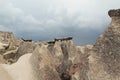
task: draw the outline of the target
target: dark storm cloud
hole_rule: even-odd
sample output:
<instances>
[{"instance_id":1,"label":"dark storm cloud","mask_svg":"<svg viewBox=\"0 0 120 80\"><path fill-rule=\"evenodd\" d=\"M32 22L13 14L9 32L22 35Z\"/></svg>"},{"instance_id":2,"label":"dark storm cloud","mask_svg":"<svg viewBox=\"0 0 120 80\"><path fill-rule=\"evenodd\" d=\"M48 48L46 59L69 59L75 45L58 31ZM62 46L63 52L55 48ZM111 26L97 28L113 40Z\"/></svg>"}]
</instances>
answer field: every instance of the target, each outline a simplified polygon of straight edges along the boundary
<instances>
[{"instance_id":1,"label":"dark storm cloud","mask_svg":"<svg viewBox=\"0 0 120 80\"><path fill-rule=\"evenodd\" d=\"M112 8L119 8L120 1L119 0L113 1L106 0L102 1L95 0L91 1L87 0L46 0L18 0L0 0L0 30L7 31L13 31L17 37L22 38L20 37L28 38L32 38L35 40L41 40L45 41L54 39L56 37L60 37L73 36L74 38L75 43L78 44L84 45L85 44L90 44L95 43L95 42L99 35L103 33L104 30L110 21L110 19L107 14L108 10Z\"/></svg>"}]
</instances>

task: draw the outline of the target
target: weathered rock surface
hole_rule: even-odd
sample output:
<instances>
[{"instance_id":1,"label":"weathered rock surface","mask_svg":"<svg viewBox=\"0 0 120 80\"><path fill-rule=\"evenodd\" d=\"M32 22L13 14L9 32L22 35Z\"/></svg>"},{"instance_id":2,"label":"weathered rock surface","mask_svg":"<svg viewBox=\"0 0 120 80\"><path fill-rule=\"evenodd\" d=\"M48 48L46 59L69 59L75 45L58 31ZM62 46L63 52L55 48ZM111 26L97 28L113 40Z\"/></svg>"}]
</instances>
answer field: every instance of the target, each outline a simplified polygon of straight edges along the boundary
<instances>
[{"instance_id":1,"label":"weathered rock surface","mask_svg":"<svg viewBox=\"0 0 120 80\"><path fill-rule=\"evenodd\" d=\"M4 57L2 53L2 55L0 58L0 63L4 63L5 58L6 55L7 58L13 58L13 60L18 60L18 61L10 65L4 64L0 64L0 69L6 76L11 77L11 79L8 79L0 76L0 80L4 79L9 80L120 80L120 32L120 9L116 9L118 10L110 10L108 13L112 20L108 27L102 35L98 38L97 42L93 45L79 46L75 46L72 41L72 37L64 38L56 38L55 41L51 41L46 43L22 42L21 43L16 51L12 50L8 52L4 52ZM7 43L5 43L1 42L2 47L0 46L1 49L5 49L6 47L2 45ZM13 53L14 52L13 56L11 53ZM3 70L1 70L2 67ZM7 55L10 54L12 55Z\"/></svg>"},{"instance_id":2,"label":"weathered rock surface","mask_svg":"<svg viewBox=\"0 0 120 80\"><path fill-rule=\"evenodd\" d=\"M33 76L36 76L36 80L60 80L59 76L55 68L55 66L56 64L54 59L52 55L48 49L47 50L47 45L46 47L43 43L41 46L37 46L37 47L33 53L33 55L32 55L30 60L32 65L33 71L33 72L35 75Z\"/></svg>"},{"instance_id":3,"label":"weathered rock surface","mask_svg":"<svg viewBox=\"0 0 120 80\"><path fill-rule=\"evenodd\" d=\"M4 32L0 31L0 55L4 57L2 58L5 58L6 62L8 62L8 59L13 59L13 57L17 51L18 48L21 41L15 38L13 33L11 32Z\"/></svg>"},{"instance_id":4,"label":"weathered rock surface","mask_svg":"<svg viewBox=\"0 0 120 80\"><path fill-rule=\"evenodd\" d=\"M20 57L25 54L28 53L32 53L32 52L35 48L35 43L31 42L26 42L15 38L13 33L11 32L4 32L0 31L0 53L2 57L3 55L3 57L6 61L7 62L9 63L7 64L11 63L9 64L16 62L19 58Z\"/></svg>"},{"instance_id":5,"label":"weathered rock surface","mask_svg":"<svg viewBox=\"0 0 120 80\"><path fill-rule=\"evenodd\" d=\"M105 31L99 38L95 45L94 44L93 53L92 51L93 56L91 57L95 60L93 61L91 61L90 64L91 66L90 67L91 73L92 71L91 75L90 80L120 80L120 58L119 60L120 56L120 16L117 14L120 14L120 10L119 9L117 10L110 10L109 13L110 15L111 13L110 17L112 17L112 20L108 27ZM93 57L94 56L94 59Z\"/></svg>"},{"instance_id":6,"label":"weathered rock surface","mask_svg":"<svg viewBox=\"0 0 120 80\"><path fill-rule=\"evenodd\" d=\"M36 46L36 44L32 42L26 42L22 41L20 44L18 49L14 57L15 61L16 60L20 59L18 58L25 54L30 53L32 53L34 50Z\"/></svg>"},{"instance_id":7,"label":"weathered rock surface","mask_svg":"<svg viewBox=\"0 0 120 80\"><path fill-rule=\"evenodd\" d=\"M5 47L8 49L13 49L17 47L18 46L19 46L20 41L15 38L13 33L11 32L4 32L0 31L0 43L8 45L8 46Z\"/></svg>"},{"instance_id":8,"label":"weathered rock surface","mask_svg":"<svg viewBox=\"0 0 120 80\"><path fill-rule=\"evenodd\" d=\"M115 10L114 8L112 11L111 9L108 13L110 17L120 17L120 9Z\"/></svg>"}]
</instances>

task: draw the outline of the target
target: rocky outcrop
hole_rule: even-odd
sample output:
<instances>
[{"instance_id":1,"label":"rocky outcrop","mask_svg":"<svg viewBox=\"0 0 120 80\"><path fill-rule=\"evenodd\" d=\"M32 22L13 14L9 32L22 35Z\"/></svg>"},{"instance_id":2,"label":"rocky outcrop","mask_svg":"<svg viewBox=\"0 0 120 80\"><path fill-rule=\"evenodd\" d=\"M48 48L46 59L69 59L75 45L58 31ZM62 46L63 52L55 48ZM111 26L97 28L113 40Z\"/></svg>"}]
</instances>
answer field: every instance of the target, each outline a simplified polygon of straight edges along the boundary
<instances>
[{"instance_id":1,"label":"rocky outcrop","mask_svg":"<svg viewBox=\"0 0 120 80\"><path fill-rule=\"evenodd\" d=\"M11 32L4 32L0 31L0 55L3 56L3 57L6 61L7 62L9 63L9 60L12 59L13 59L13 57L17 51L18 48L21 41L15 38L13 33Z\"/></svg>"},{"instance_id":2,"label":"rocky outcrop","mask_svg":"<svg viewBox=\"0 0 120 80\"><path fill-rule=\"evenodd\" d=\"M7 48L5 49L13 49L17 47L18 46L19 46L20 41L15 38L13 33L11 32L4 32L0 31L0 43L9 45L5 47Z\"/></svg>"},{"instance_id":3,"label":"rocky outcrop","mask_svg":"<svg viewBox=\"0 0 120 80\"><path fill-rule=\"evenodd\" d=\"M114 8L112 11L111 9L108 13L110 17L120 17L120 9L116 9L116 11Z\"/></svg>"},{"instance_id":4,"label":"rocky outcrop","mask_svg":"<svg viewBox=\"0 0 120 80\"><path fill-rule=\"evenodd\" d=\"M0 31L0 42L6 43L13 42L14 42L14 38L15 40L13 33L11 32L4 32Z\"/></svg>"},{"instance_id":5,"label":"rocky outcrop","mask_svg":"<svg viewBox=\"0 0 120 80\"><path fill-rule=\"evenodd\" d=\"M28 53L32 53L34 50L36 46L36 44L32 42L26 42L22 41L20 44L18 49L14 57L15 60L17 60L23 55Z\"/></svg>"},{"instance_id":6,"label":"rocky outcrop","mask_svg":"<svg viewBox=\"0 0 120 80\"><path fill-rule=\"evenodd\" d=\"M90 80L120 80L120 58L119 60L120 56L120 17L119 13L120 15L120 11L119 9L117 10L111 10L110 9L109 14L112 20L108 27L105 31L99 38L95 45L94 46L92 54L90 57L90 58L94 59L90 61L90 66L91 64L90 69L91 71Z\"/></svg>"},{"instance_id":7,"label":"rocky outcrop","mask_svg":"<svg viewBox=\"0 0 120 80\"><path fill-rule=\"evenodd\" d=\"M55 62L57 63L56 68L57 72L58 72L61 79L62 80L87 80L88 76L87 78L88 62L88 58L89 54L88 53L86 53L92 49L92 46L88 45L90 46L79 47L81 46L75 46L73 43L72 38L56 38L54 44L53 42L48 44L48 48L54 58Z\"/></svg>"},{"instance_id":8,"label":"rocky outcrop","mask_svg":"<svg viewBox=\"0 0 120 80\"><path fill-rule=\"evenodd\" d=\"M54 59L52 55L48 49L46 48L48 47L43 44L40 45L42 46L37 46L37 47L33 53L33 55L32 55L30 60L32 65L34 76L37 78L34 80L60 80L59 76L55 68L55 66L56 64Z\"/></svg>"},{"instance_id":9,"label":"rocky outcrop","mask_svg":"<svg viewBox=\"0 0 120 80\"><path fill-rule=\"evenodd\" d=\"M26 53L31 53L35 48L35 43L34 43L30 41L30 42L23 41L15 38L13 33L11 32L4 32L0 31L0 53L2 57L3 55L3 57L6 61L7 62L9 63L7 64L16 62L19 58L20 57Z\"/></svg>"}]
</instances>

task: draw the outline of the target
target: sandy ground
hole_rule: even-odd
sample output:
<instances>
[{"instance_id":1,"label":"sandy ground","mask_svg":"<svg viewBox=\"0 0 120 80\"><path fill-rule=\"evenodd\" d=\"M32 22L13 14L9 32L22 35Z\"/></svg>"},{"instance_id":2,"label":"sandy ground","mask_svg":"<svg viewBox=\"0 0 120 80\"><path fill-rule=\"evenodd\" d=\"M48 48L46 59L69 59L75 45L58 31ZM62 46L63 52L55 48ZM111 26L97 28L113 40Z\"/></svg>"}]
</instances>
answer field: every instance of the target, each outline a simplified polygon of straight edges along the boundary
<instances>
[{"instance_id":1,"label":"sandy ground","mask_svg":"<svg viewBox=\"0 0 120 80\"><path fill-rule=\"evenodd\" d=\"M12 78L4 68L0 66L0 80L14 80Z\"/></svg>"},{"instance_id":2,"label":"sandy ground","mask_svg":"<svg viewBox=\"0 0 120 80\"><path fill-rule=\"evenodd\" d=\"M31 65L29 61L30 58L32 54L30 53L31 54L26 54L21 57L20 58L17 62L11 65L4 64L0 64L1 68L0 66L0 80L33 80L32 71Z\"/></svg>"}]
</instances>

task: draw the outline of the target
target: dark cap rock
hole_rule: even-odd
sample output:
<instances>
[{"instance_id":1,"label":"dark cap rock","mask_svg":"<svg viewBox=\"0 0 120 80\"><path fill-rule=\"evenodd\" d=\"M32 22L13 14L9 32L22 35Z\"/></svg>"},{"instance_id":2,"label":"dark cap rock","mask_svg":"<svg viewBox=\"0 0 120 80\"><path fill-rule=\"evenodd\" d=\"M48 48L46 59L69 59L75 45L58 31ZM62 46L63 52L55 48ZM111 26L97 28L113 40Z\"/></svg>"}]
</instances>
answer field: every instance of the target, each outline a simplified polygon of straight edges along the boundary
<instances>
[{"instance_id":1,"label":"dark cap rock","mask_svg":"<svg viewBox=\"0 0 120 80\"><path fill-rule=\"evenodd\" d=\"M111 17L120 17L120 9L113 9L108 11L108 15Z\"/></svg>"}]
</instances>

